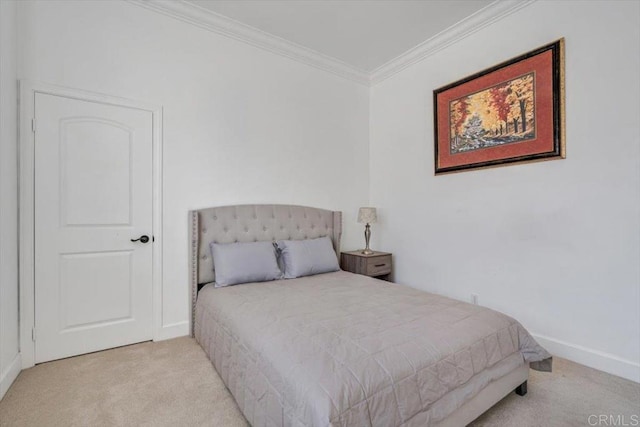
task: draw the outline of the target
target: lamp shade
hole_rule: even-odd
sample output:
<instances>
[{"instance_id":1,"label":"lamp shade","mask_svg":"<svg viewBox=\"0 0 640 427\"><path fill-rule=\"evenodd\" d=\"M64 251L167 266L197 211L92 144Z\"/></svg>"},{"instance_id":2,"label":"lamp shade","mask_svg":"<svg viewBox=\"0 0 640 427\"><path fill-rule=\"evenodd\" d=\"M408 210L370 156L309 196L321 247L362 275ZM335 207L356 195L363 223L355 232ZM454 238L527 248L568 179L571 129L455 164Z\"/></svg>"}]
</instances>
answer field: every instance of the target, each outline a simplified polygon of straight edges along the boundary
<instances>
[{"instance_id":1,"label":"lamp shade","mask_svg":"<svg viewBox=\"0 0 640 427\"><path fill-rule=\"evenodd\" d=\"M375 223L377 220L377 215L376 208L374 207L361 207L360 209L359 207L358 218L358 223Z\"/></svg>"}]
</instances>

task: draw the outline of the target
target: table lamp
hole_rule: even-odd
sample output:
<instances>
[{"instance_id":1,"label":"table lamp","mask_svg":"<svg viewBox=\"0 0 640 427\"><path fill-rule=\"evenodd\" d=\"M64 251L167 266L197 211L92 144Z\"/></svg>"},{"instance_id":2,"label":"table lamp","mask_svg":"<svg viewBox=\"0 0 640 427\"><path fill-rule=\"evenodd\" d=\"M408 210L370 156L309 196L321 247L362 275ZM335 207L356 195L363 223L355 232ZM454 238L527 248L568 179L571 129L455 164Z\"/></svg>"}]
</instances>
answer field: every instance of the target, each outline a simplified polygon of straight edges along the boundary
<instances>
[{"instance_id":1,"label":"table lamp","mask_svg":"<svg viewBox=\"0 0 640 427\"><path fill-rule=\"evenodd\" d=\"M377 213L375 207L360 207L358 214L358 223L364 223L366 224L364 233L365 237L366 247L362 252L362 254L369 255L374 253L370 248L369 245L371 233L370 228L370 224L377 222Z\"/></svg>"}]
</instances>

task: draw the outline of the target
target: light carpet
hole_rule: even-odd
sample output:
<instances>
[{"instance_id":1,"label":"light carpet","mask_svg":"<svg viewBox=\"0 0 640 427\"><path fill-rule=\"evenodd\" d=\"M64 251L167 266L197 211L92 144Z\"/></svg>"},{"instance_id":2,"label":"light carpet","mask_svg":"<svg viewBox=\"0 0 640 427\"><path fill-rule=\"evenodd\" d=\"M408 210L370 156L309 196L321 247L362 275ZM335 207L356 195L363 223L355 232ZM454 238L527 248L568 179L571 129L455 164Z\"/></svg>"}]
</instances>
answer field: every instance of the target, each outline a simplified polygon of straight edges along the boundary
<instances>
[{"instance_id":1,"label":"light carpet","mask_svg":"<svg viewBox=\"0 0 640 427\"><path fill-rule=\"evenodd\" d=\"M231 396L202 350L192 338L185 337L167 341L143 343L42 364L22 372L0 403L0 426L214 426L223 427L248 426ZM628 422L640 413L640 385L632 382L561 359L555 358L553 374L531 371L528 394L524 397L511 394L474 422L472 426L589 426L589 415L612 415Z\"/></svg>"}]
</instances>

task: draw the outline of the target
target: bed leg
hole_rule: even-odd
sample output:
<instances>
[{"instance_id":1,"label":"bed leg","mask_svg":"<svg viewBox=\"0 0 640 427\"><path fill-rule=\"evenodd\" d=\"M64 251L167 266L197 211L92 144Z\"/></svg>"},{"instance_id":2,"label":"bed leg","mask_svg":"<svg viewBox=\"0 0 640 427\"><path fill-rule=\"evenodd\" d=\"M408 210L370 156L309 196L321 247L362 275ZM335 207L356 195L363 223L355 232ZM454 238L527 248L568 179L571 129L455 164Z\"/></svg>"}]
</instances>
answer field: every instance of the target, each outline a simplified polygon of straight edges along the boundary
<instances>
[{"instance_id":1,"label":"bed leg","mask_svg":"<svg viewBox=\"0 0 640 427\"><path fill-rule=\"evenodd\" d=\"M516 386L515 392L517 395L522 396L523 396L527 394L527 381L524 381L524 382L517 387Z\"/></svg>"}]
</instances>

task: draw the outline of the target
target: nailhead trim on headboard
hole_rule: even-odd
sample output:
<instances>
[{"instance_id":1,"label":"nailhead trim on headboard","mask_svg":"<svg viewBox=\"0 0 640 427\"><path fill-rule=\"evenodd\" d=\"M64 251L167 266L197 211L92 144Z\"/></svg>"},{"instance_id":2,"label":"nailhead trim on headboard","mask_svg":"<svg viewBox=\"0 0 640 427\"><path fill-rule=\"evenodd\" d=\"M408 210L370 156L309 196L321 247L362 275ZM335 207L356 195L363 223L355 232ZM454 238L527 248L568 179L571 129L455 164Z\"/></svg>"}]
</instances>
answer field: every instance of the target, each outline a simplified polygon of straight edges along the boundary
<instances>
[{"instance_id":1,"label":"nailhead trim on headboard","mask_svg":"<svg viewBox=\"0 0 640 427\"><path fill-rule=\"evenodd\" d=\"M198 211L190 211L189 214L191 227L190 232L191 241L190 266L190 272L191 298L191 335L194 336L195 314L195 307L198 289L198 261L197 263L198 255Z\"/></svg>"}]
</instances>

